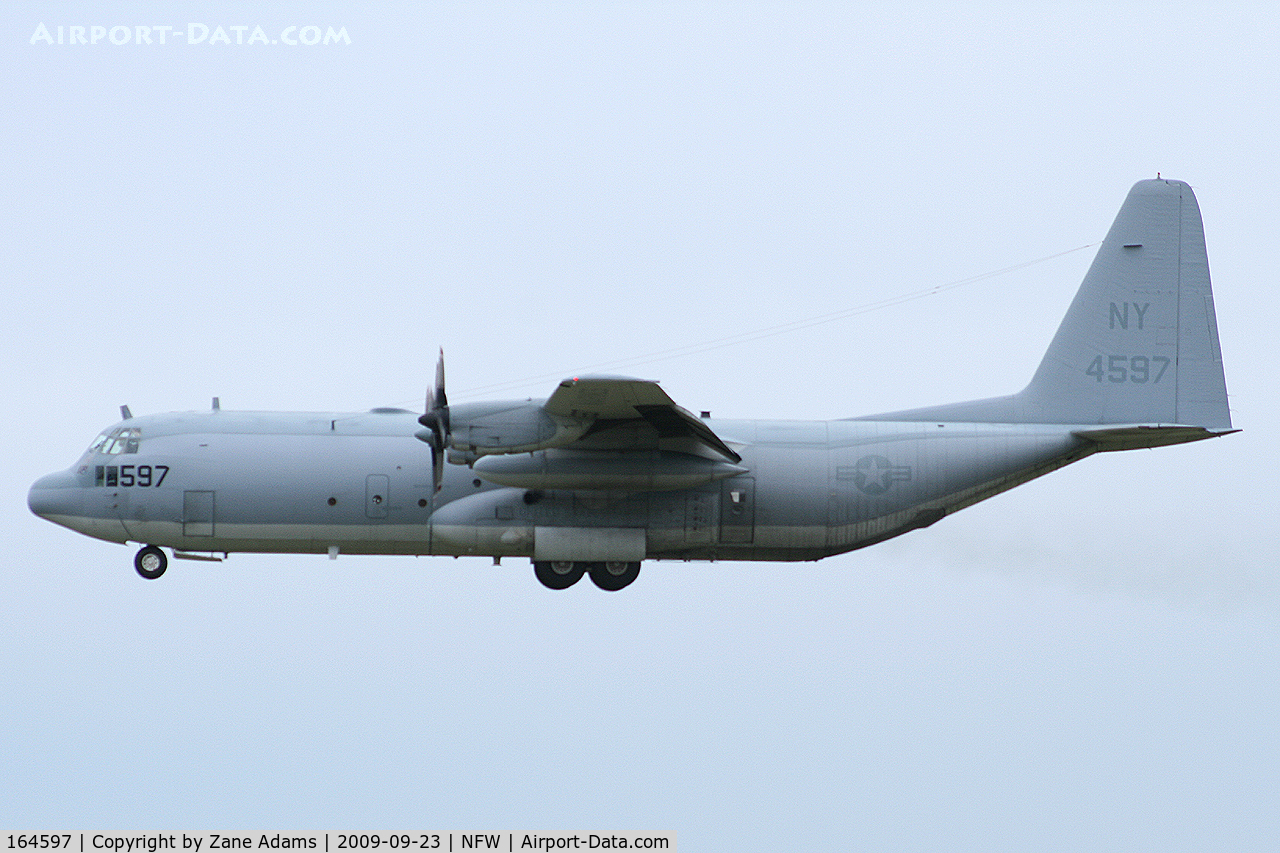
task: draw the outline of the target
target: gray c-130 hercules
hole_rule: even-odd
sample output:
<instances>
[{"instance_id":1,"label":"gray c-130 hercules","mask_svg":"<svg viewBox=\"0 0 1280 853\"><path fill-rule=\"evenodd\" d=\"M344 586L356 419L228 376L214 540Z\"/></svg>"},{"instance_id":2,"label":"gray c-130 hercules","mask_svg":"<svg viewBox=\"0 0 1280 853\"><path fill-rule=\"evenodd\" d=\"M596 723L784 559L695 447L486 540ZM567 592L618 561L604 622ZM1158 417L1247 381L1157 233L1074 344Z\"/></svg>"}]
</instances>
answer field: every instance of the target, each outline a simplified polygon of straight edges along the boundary
<instances>
[{"instance_id":1,"label":"gray c-130 hercules","mask_svg":"<svg viewBox=\"0 0 1280 853\"><path fill-rule=\"evenodd\" d=\"M215 553L271 552L528 557L544 586L563 590L588 573L599 588L618 591L636 579L642 560L819 560L929 526L946 515L1101 451L1147 448L1211 438L1232 432L1200 211L1192 191L1183 181L1139 181L1128 195L1037 371L1025 389L1013 395L857 418L816 422L698 418L676 404L655 382L608 375L566 379L544 400L448 404L441 361L425 413L379 408L363 414L229 412L177 413L134 417L122 406L123 421L106 430L72 468L40 478L30 489L29 506L38 516L104 541L144 543L134 563L141 576L155 579L167 569L166 546L179 558L216 559Z\"/></svg>"}]
</instances>

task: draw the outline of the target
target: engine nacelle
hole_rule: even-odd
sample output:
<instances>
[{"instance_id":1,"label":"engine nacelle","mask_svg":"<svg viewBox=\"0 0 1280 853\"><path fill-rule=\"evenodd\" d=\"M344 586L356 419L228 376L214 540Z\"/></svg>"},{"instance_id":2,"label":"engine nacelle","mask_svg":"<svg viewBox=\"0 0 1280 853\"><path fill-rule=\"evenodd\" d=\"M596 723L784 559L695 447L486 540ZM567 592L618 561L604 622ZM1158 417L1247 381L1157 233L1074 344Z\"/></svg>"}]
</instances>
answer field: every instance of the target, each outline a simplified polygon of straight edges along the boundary
<instances>
[{"instance_id":1,"label":"engine nacelle","mask_svg":"<svg viewBox=\"0 0 1280 853\"><path fill-rule=\"evenodd\" d=\"M449 407L450 427L448 446L466 457L493 454L525 453L563 446L577 440L591 427L592 420L557 417L547 414L542 401L529 400L492 403L480 403L453 405ZM415 434L419 439L431 443L431 433L425 430Z\"/></svg>"}]
</instances>

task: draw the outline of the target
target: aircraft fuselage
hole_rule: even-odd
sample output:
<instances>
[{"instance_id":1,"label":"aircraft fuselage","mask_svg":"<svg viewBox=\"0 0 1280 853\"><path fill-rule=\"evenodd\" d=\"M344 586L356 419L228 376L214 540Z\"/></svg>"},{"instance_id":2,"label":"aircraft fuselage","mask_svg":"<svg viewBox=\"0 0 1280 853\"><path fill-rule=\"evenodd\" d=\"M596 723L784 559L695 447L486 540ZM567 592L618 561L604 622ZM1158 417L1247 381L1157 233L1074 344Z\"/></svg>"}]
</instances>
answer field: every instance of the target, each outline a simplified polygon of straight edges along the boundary
<instances>
[{"instance_id":1,"label":"aircraft fuselage","mask_svg":"<svg viewBox=\"0 0 1280 853\"><path fill-rule=\"evenodd\" d=\"M549 488L505 486L487 482L466 465L448 465L440 490L434 494L430 456L413 436L416 414L400 410L352 414L212 412L133 417L115 428L136 430L135 452L89 452L72 469L42 479L32 488L31 505L41 515L90 536L114 542L138 541L186 552L277 552L362 554L534 556L538 530L563 527L642 531L645 559L812 560L861 547L928 524L958 509L1088 455L1098 447L1060 425L891 422L707 420L709 426L739 452L741 473L686 488L591 490ZM597 451L601 462L608 463L609 451ZM521 454L535 463L539 454Z\"/></svg>"}]
</instances>

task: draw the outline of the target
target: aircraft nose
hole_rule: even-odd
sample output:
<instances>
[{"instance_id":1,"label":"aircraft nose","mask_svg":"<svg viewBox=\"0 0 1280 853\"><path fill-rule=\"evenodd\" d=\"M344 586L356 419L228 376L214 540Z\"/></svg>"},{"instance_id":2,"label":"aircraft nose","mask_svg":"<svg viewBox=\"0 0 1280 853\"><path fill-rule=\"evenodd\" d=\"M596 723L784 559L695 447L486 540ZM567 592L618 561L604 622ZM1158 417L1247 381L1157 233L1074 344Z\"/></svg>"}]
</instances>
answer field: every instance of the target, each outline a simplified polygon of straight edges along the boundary
<instances>
[{"instance_id":1,"label":"aircraft nose","mask_svg":"<svg viewBox=\"0 0 1280 853\"><path fill-rule=\"evenodd\" d=\"M47 475L37 480L30 488L28 495L28 504L31 511L38 516L55 521L57 516L76 516L81 514L82 492L75 476L68 470Z\"/></svg>"}]
</instances>

